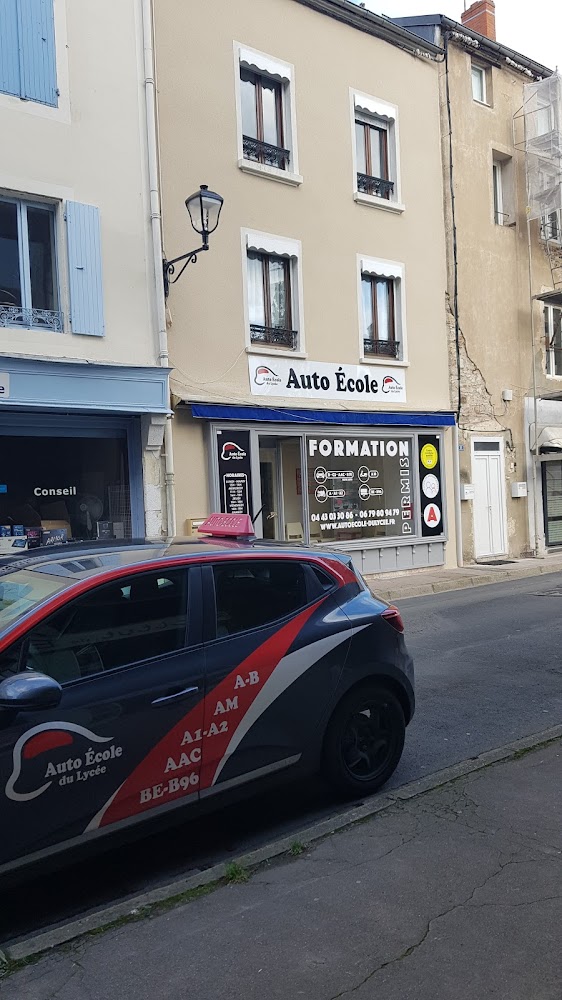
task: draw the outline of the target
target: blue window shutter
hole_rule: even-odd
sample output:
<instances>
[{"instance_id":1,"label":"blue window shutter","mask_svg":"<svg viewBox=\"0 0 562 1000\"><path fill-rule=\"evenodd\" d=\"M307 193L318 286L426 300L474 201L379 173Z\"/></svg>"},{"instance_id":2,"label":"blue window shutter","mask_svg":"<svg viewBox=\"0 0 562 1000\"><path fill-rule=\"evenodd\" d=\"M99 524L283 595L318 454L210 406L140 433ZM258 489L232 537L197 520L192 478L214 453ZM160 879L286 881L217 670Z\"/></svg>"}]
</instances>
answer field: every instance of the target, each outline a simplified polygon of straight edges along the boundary
<instances>
[{"instance_id":1,"label":"blue window shutter","mask_svg":"<svg viewBox=\"0 0 562 1000\"><path fill-rule=\"evenodd\" d=\"M23 98L54 106L58 104L53 0L18 0L20 17L19 24L20 38L21 94Z\"/></svg>"},{"instance_id":2,"label":"blue window shutter","mask_svg":"<svg viewBox=\"0 0 562 1000\"><path fill-rule=\"evenodd\" d=\"M74 334L82 334L96 336L104 336L104 322L100 220L99 209L94 206L73 202L66 202L66 219L68 254L71 329Z\"/></svg>"},{"instance_id":3,"label":"blue window shutter","mask_svg":"<svg viewBox=\"0 0 562 1000\"><path fill-rule=\"evenodd\" d=\"M18 26L18 0L0 0L0 92L19 96L21 92L19 39Z\"/></svg>"}]
</instances>

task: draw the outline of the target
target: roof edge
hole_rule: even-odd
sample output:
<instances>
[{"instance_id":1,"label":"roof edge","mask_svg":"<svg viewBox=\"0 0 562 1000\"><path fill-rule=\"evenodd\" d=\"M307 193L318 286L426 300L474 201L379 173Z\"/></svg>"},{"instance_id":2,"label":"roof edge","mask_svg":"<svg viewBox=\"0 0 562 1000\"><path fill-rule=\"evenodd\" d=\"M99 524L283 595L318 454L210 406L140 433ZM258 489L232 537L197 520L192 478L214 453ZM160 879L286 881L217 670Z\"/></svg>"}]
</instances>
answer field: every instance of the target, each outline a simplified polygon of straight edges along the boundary
<instances>
[{"instance_id":1,"label":"roof edge","mask_svg":"<svg viewBox=\"0 0 562 1000\"><path fill-rule=\"evenodd\" d=\"M391 19L374 13L356 5L352 0L294 0L316 11L331 17L359 30L377 37L411 53L425 55L431 58L435 56L442 56L443 52L442 48L422 39L414 33L396 23Z\"/></svg>"}]
</instances>

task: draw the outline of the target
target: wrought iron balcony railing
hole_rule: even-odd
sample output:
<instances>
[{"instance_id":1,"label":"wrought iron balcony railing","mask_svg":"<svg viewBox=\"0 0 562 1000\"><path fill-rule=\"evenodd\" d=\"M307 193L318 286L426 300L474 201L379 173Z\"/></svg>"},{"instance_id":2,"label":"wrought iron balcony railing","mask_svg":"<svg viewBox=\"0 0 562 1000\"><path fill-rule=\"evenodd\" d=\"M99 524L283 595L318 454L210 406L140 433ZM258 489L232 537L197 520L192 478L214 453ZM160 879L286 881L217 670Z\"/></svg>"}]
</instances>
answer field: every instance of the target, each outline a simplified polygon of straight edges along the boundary
<instances>
[{"instance_id":1,"label":"wrought iron balcony railing","mask_svg":"<svg viewBox=\"0 0 562 1000\"><path fill-rule=\"evenodd\" d=\"M286 149L264 142L245 135L243 137L243 154L245 158L284 170L288 168L290 159L290 151Z\"/></svg>"},{"instance_id":2,"label":"wrought iron balcony railing","mask_svg":"<svg viewBox=\"0 0 562 1000\"><path fill-rule=\"evenodd\" d=\"M57 332L62 332L64 327L62 311L47 310L0 304L0 327L10 327L15 326L30 329L46 329Z\"/></svg>"},{"instance_id":3,"label":"wrought iron balcony railing","mask_svg":"<svg viewBox=\"0 0 562 1000\"><path fill-rule=\"evenodd\" d=\"M285 347L291 350L295 350L297 345L298 332L293 330L281 328L264 326L252 324L250 328L252 344L263 344L273 346Z\"/></svg>"},{"instance_id":4,"label":"wrought iron balcony railing","mask_svg":"<svg viewBox=\"0 0 562 1000\"><path fill-rule=\"evenodd\" d=\"M359 192L388 199L394 193L394 182L360 173L357 173L357 184Z\"/></svg>"},{"instance_id":5,"label":"wrought iron balcony railing","mask_svg":"<svg viewBox=\"0 0 562 1000\"><path fill-rule=\"evenodd\" d=\"M390 357L398 359L400 355L400 342L393 340L377 340L368 338L364 338L363 342L365 355L375 356Z\"/></svg>"}]
</instances>

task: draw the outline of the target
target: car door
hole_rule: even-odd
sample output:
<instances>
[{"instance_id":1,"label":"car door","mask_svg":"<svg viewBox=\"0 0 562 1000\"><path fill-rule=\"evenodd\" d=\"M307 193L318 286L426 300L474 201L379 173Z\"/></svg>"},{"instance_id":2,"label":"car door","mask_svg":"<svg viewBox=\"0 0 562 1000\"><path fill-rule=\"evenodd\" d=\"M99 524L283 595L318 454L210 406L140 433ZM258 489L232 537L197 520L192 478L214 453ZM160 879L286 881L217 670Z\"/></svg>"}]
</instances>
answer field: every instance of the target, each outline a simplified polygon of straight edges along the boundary
<instances>
[{"instance_id":1,"label":"car door","mask_svg":"<svg viewBox=\"0 0 562 1000\"><path fill-rule=\"evenodd\" d=\"M199 569L182 567L131 574L95 587L33 627L21 642L21 666L54 677L62 686L62 696L57 709L15 712L0 709L0 793L2 797L0 851L0 865L117 824L130 823L153 809L169 807L198 796L201 749L196 737L202 726L204 669L200 627L201 582ZM0 672L13 668L14 651L7 650Z\"/></svg>"},{"instance_id":2,"label":"car door","mask_svg":"<svg viewBox=\"0 0 562 1000\"><path fill-rule=\"evenodd\" d=\"M206 620L206 684L201 797L295 764L318 733L320 721L340 678L353 630L337 599L338 583L324 572L315 570L303 560L258 557L237 560L229 559L203 568L204 605L212 621Z\"/></svg>"}]
</instances>

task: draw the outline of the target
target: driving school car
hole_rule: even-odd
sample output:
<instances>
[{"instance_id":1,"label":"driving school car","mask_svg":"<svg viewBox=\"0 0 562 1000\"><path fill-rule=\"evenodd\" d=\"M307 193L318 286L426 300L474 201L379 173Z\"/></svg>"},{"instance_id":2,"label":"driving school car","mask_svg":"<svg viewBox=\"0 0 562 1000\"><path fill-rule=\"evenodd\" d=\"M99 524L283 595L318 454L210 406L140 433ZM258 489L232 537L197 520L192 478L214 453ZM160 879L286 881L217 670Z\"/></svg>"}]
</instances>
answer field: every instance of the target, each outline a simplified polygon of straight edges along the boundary
<instances>
[{"instance_id":1,"label":"driving school car","mask_svg":"<svg viewBox=\"0 0 562 1000\"><path fill-rule=\"evenodd\" d=\"M206 538L169 544L142 542L61 546L42 555L39 549L0 562L0 873L216 795L217 802L291 774L313 773L322 768L336 789L355 796L372 792L389 778L401 757L406 726L414 711L413 666L405 647L399 611L373 597L344 554L256 541L249 517L212 515L201 529Z\"/></svg>"}]
</instances>

